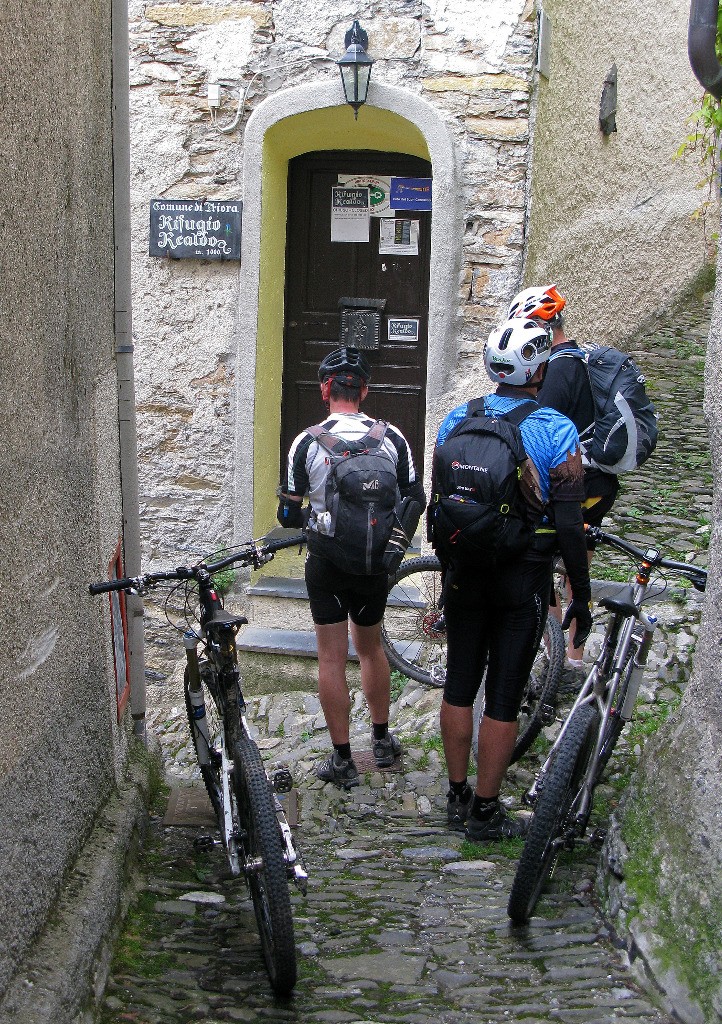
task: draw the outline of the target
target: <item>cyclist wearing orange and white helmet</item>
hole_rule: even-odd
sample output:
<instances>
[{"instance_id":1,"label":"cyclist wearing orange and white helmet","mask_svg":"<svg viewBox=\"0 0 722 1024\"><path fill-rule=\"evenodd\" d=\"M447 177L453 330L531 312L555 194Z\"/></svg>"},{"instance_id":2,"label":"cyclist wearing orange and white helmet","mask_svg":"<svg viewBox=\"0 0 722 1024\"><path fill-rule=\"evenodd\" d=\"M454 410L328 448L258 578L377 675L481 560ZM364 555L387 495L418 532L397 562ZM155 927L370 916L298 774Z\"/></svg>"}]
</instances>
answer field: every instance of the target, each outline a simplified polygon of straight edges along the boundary
<instances>
[{"instance_id":1,"label":"cyclist wearing orange and white helmet","mask_svg":"<svg viewBox=\"0 0 722 1024\"><path fill-rule=\"evenodd\" d=\"M554 285L527 288L515 296L509 308L509 317L526 317L543 322L552 328L552 350L543 384L538 394L539 405L553 408L567 416L574 424L581 438L588 437L594 424L595 408L587 370L581 355L582 351L575 341L567 338L562 314L567 302ZM585 499L582 506L585 523L600 527L603 518L611 510L619 489L618 477L585 464ZM571 667L581 668L584 648L574 649L570 638L567 650L567 658Z\"/></svg>"}]
</instances>

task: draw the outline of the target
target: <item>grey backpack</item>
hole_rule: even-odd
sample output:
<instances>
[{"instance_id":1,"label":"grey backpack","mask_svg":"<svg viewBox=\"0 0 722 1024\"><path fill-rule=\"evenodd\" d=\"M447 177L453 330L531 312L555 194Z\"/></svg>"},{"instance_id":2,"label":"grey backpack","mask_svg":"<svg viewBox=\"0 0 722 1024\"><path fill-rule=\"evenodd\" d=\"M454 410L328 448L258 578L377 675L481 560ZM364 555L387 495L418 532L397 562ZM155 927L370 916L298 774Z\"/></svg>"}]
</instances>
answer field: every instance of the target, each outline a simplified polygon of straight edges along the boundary
<instances>
[{"instance_id":1,"label":"grey backpack","mask_svg":"<svg viewBox=\"0 0 722 1024\"><path fill-rule=\"evenodd\" d=\"M610 346L600 346L585 352L580 349L561 352L551 358L579 358L586 364L595 410L595 420L586 430L580 433L580 440L586 462L604 472L617 475L636 469L646 461L656 446L658 437L657 413L645 390L645 377L629 355Z\"/></svg>"},{"instance_id":2,"label":"grey backpack","mask_svg":"<svg viewBox=\"0 0 722 1024\"><path fill-rule=\"evenodd\" d=\"M307 536L309 550L328 559L342 570L356 574L378 574L388 570L386 550L398 520L401 502L395 461L382 444L389 424L380 420L375 422L365 436L355 441L346 440L328 432L321 424L310 428L306 431L326 450L329 467L325 488L325 511L312 518Z\"/></svg>"}]
</instances>

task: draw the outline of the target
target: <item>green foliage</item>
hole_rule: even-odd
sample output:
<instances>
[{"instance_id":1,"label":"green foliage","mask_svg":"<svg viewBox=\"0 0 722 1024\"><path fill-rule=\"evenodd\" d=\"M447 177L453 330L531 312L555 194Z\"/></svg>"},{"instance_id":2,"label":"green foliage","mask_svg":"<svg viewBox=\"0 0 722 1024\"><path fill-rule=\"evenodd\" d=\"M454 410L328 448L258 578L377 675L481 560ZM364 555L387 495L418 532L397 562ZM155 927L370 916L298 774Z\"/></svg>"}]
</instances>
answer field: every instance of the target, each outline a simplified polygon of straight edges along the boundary
<instances>
[{"instance_id":1,"label":"green foliage","mask_svg":"<svg viewBox=\"0 0 722 1024\"><path fill-rule=\"evenodd\" d=\"M407 677L397 670L391 670L391 687L390 689L391 701L394 702L399 698L408 681Z\"/></svg>"},{"instance_id":2,"label":"green foliage","mask_svg":"<svg viewBox=\"0 0 722 1024\"><path fill-rule=\"evenodd\" d=\"M703 176L696 187L707 190L707 197L692 216L701 219L706 229L706 219L715 196L716 190L715 186L719 175L719 147L722 128L722 104L713 96L705 91L699 109L687 119L692 130L685 138L675 154L677 158L693 154L696 155L703 170ZM717 59L722 60L722 5L718 12L716 48ZM716 238L716 233L712 232L712 238Z\"/></svg>"}]
</instances>

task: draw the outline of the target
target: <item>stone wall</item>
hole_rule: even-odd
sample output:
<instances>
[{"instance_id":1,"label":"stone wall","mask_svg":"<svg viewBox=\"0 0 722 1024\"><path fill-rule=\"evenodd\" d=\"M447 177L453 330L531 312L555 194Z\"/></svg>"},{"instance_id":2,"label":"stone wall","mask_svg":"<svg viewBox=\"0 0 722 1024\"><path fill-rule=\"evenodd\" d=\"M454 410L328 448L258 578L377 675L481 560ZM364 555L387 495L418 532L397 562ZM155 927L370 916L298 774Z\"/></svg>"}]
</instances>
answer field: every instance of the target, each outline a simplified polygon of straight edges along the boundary
<instances>
[{"instance_id":1,"label":"stone wall","mask_svg":"<svg viewBox=\"0 0 722 1024\"><path fill-rule=\"evenodd\" d=\"M443 264L453 270L451 288L432 285L432 309L443 306L452 335L438 384L429 390L429 441L455 393L471 393L478 385L478 358L483 338L498 317L521 275L529 106L534 26L532 5L521 0L479 4L470 0L431 4L376 2L363 8L284 0L262 3L220 0L197 3L136 2L131 5L131 108L133 139L134 289L142 512L146 561L162 560L181 549L205 550L216 539L250 535L252 512L243 502L253 496L252 465L234 481L235 460L242 459L254 426L255 350L255 320L247 330L242 323L247 304L258 299L240 290L237 265L154 259L148 255L149 201L153 198L245 198L244 227L253 220L246 196L261 174L260 164L247 164L243 181L244 130L248 117L284 90L335 89L333 103L344 103L335 61L344 52L343 38L354 17L360 16L374 61L370 105L384 85L421 100L437 116L450 153L454 210L447 236L431 243L444 250ZM221 82L222 105L216 120L224 127L234 120L239 89L249 88L241 129L222 135L212 125L206 99L208 82ZM235 423L246 411L250 417L233 451ZM281 366L263 366L270 381L280 378ZM358 146L364 148L364 112L358 120ZM303 57L320 58L301 65L288 63ZM242 265L255 257L242 249ZM270 450L255 458L279 458Z\"/></svg>"},{"instance_id":2,"label":"stone wall","mask_svg":"<svg viewBox=\"0 0 722 1024\"><path fill-rule=\"evenodd\" d=\"M0 181L0 245L3 250L0 296L0 356L4 395L0 415L2 487L0 491L0 562L3 574L0 601L2 740L0 748L0 994L41 926L119 771L124 738L117 731L109 638L101 603L87 594L87 582L105 572L121 531L116 382L113 355L113 191L111 133L110 4L104 0L41 6L10 0L4 6L0 50L0 135L4 168Z\"/></svg>"},{"instance_id":3,"label":"stone wall","mask_svg":"<svg viewBox=\"0 0 722 1024\"><path fill-rule=\"evenodd\" d=\"M707 248L713 228L694 216L709 195L697 185L705 174L696 156L676 160L675 154L694 127L687 120L700 105L702 90L691 72L687 52L688 0L672 0L664 5L628 0L613 4L581 4L566 0L545 0L551 35L549 77L539 76L533 149L525 282L554 281L568 298L568 334L613 345L647 326L658 312L671 308L713 256ZM614 64L617 69L616 131L605 137L599 126L600 104L605 78Z\"/></svg>"}]
</instances>

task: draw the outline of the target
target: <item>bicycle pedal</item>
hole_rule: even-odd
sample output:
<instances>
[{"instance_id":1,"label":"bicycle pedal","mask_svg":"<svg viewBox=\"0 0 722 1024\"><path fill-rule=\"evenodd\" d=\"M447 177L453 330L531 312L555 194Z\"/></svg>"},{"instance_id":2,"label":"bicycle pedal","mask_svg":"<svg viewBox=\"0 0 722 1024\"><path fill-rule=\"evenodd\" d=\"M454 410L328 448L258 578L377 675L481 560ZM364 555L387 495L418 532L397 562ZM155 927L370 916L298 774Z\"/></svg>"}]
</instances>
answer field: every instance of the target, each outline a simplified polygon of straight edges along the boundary
<instances>
[{"instance_id":1,"label":"bicycle pedal","mask_svg":"<svg viewBox=\"0 0 722 1024\"><path fill-rule=\"evenodd\" d=\"M590 836L589 842L591 846L601 848L607 836L607 829L603 828L595 828Z\"/></svg>"},{"instance_id":2,"label":"bicycle pedal","mask_svg":"<svg viewBox=\"0 0 722 1024\"><path fill-rule=\"evenodd\" d=\"M198 851L209 851L218 845L221 845L221 842L210 835L198 836L193 842L194 849Z\"/></svg>"},{"instance_id":3,"label":"bicycle pedal","mask_svg":"<svg viewBox=\"0 0 722 1024\"><path fill-rule=\"evenodd\" d=\"M536 804L536 797L532 796L529 792L525 792L521 797L521 801L525 806L532 807Z\"/></svg>"},{"instance_id":4,"label":"bicycle pedal","mask_svg":"<svg viewBox=\"0 0 722 1024\"><path fill-rule=\"evenodd\" d=\"M273 771L271 778L271 782L274 789L277 793L286 793L291 791L293 787L293 778L289 768L285 766L281 766Z\"/></svg>"}]
</instances>

